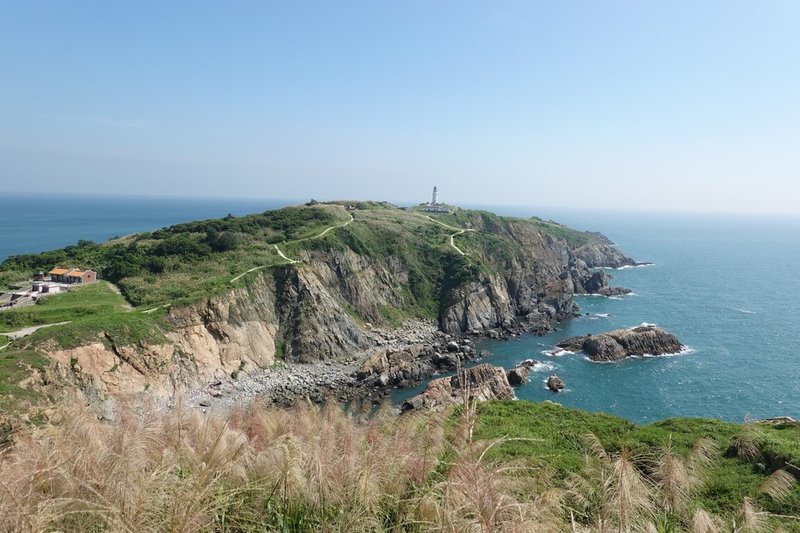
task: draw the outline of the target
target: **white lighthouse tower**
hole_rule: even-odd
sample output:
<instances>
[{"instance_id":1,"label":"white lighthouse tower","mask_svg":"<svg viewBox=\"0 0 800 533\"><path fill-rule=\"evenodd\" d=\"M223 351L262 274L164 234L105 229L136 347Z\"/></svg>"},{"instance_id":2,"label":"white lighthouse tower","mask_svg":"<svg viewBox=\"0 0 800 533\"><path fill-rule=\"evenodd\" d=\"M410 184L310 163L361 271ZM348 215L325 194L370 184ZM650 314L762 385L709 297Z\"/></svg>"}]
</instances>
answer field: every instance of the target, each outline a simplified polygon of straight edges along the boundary
<instances>
[{"instance_id":1,"label":"white lighthouse tower","mask_svg":"<svg viewBox=\"0 0 800 533\"><path fill-rule=\"evenodd\" d=\"M432 200L431 205L434 206L438 205L438 187L434 186L432 194Z\"/></svg>"}]
</instances>

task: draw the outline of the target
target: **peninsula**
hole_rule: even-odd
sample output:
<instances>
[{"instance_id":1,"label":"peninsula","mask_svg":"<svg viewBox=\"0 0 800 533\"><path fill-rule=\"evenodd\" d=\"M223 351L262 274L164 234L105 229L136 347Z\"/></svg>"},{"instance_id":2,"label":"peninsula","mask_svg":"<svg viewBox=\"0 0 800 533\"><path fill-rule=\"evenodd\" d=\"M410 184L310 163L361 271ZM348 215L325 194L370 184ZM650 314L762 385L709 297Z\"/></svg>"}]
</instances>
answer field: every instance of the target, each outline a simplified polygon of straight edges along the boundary
<instances>
[{"instance_id":1,"label":"peninsula","mask_svg":"<svg viewBox=\"0 0 800 533\"><path fill-rule=\"evenodd\" d=\"M549 331L554 322L576 316L575 293L620 294L601 268L635 264L602 235L577 231L548 220L512 218L440 205L404 209L382 202L316 202L248 216L193 222L95 244L88 242L41 254L11 257L0 265L3 283L55 287L53 279L30 280L57 267L98 273L93 283L70 284L57 294L36 293L36 303L0 310L0 477L10 494L26 496L0 500L0 527L9 530L172 530L176 531L401 530L418 523L420 530L520 531L536 523L546 531L652 531L657 523L675 531L796 530L799 425L789 418L739 425L713 420L671 419L640 427L610 415L587 413L549 403L513 402L513 388L527 381L532 360L508 372L485 363L461 370L461 362L480 355L475 340ZM597 339L609 359L681 346L665 332L639 329L573 340L575 349L591 350ZM368 408L391 388L413 386L443 370L451 374L431 381L424 393L406 402L403 416L381 410L360 421L356 402L347 413L335 403L366 398ZM547 386L557 391L565 384L552 375Z\"/></svg>"},{"instance_id":2,"label":"peninsula","mask_svg":"<svg viewBox=\"0 0 800 533\"><path fill-rule=\"evenodd\" d=\"M52 397L55 391L72 390L95 406L156 398L167 401L187 392L195 403L213 404L228 395L271 393L279 403L293 403L297 398L333 396L344 398L362 395L364 387L413 385L454 361L442 356L448 342L465 335L499 337L527 332L544 333L557 321L577 315L573 294L608 292L608 274L592 268L635 264L601 234L576 231L551 221L503 217L487 212L445 207L434 194L433 202L405 209L383 202L315 202L247 216L191 222L97 244L88 242L45 253L11 257L0 265L0 280L10 284L60 265L96 270L99 282L45 298L37 305L0 312L0 332L54 324L13 341L4 351L37 371L30 375L17 371L30 400ZM357 379L356 373L368 359L376 379ZM475 355L465 344L464 357Z\"/></svg>"}]
</instances>

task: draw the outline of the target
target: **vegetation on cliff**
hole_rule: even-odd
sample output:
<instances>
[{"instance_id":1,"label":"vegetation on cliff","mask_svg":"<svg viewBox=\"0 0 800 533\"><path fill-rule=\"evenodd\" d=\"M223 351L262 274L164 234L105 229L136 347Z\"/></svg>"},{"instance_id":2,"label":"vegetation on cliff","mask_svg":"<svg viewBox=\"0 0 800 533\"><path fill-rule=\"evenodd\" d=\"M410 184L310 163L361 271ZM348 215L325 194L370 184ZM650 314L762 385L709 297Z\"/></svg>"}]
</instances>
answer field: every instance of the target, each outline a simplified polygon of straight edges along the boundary
<instances>
[{"instance_id":1,"label":"vegetation on cliff","mask_svg":"<svg viewBox=\"0 0 800 533\"><path fill-rule=\"evenodd\" d=\"M377 263L396 264L408 274L396 301L383 307L382 318L390 324L412 316L437 318L444 302L443 294L480 277L481 273L496 273L507 267L518 253L519 243L514 239L515 227L521 224L572 245L584 244L595 238L593 234L575 231L555 223L502 217L483 211L460 210L451 214L424 214L374 202L336 204L317 204L285 208L259 214L186 223L97 244L86 241L59 250L11 257L0 264L0 281L19 281L38 271L46 271L57 265L74 265L97 270L101 278L116 284L128 302L140 310L162 306L186 304L247 284L253 275L242 274L255 271L265 272L288 263L277 251L290 258L311 259L321 254L350 252ZM42 305L0 313L0 332L28 326L67 321L122 312L124 301L103 288L88 288L42 300ZM467 255L461 255L449 245L449 237L453 232L448 226L477 230L456 237ZM366 319L380 321L381 317L370 316Z\"/></svg>"},{"instance_id":2,"label":"vegetation on cliff","mask_svg":"<svg viewBox=\"0 0 800 533\"><path fill-rule=\"evenodd\" d=\"M118 383L118 375L104 367L135 371L143 376L138 382L126 381L128 392L144 393L144 380L162 378L178 387L195 386L216 373L227 377L243 365L269 366L279 357L288 362L312 362L349 356L379 345L373 326L397 326L411 317L437 320L441 329L449 333L505 327L518 332L530 327L540 331L553 321L573 316L575 284L586 277L586 265L572 256L574 246L595 242L606 245L600 237L536 219L507 218L482 211L461 210L448 214L429 214L373 201L300 205L260 214L186 223L99 244L84 242L56 251L12 257L0 265L3 279L21 279L59 264L97 270L104 282L41 299L37 305L0 312L0 333L36 326L58 324L11 343L7 350L36 350L44 356L58 352L64 357L88 357L88 352L64 354L65 350L91 347L93 358L108 362L101 370L88 365L60 368L53 378L82 387L90 398L105 398ZM28 384L52 389L52 382L40 378ZM142 371L145 367L170 374L158 377ZM626 259L619 251L603 253Z\"/></svg>"},{"instance_id":3,"label":"vegetation on cliff","mask_svg":"<svg viewBox=\"0 0 800 533\"><path fill-rule=\"evenodd\" d=\"M508 401L461 407L446 415L397 415L384 411L363 419L334 406L299 405L291 410L267 410L257 405L235 411L227 417L181 410L139 416L124 410L113 423L102 422L83 407L63 408L48 425L13 436L15 441L0 457L0 483L7 497L0 499L0 526L3 530L124 531L613 531L799 531L800 491L789 469L800 460L799 429L794 425L742 426L714 421L674 419L640 427L607 415L595 415L548 404ZM753 454L741 454L745 440Z\"/></svg>"}]
</instances>

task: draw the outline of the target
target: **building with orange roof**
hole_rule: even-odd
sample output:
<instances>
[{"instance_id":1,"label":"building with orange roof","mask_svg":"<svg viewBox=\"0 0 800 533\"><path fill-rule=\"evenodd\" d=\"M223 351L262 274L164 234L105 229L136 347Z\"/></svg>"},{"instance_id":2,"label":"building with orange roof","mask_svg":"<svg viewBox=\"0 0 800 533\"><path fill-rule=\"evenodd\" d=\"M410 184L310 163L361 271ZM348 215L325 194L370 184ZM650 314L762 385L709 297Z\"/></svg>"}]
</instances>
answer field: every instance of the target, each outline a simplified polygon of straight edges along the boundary
<instances>
[{"instance_id":1,"label":"building with orange roof","mask_svg":"<svg viewBox=\"0 0 800 533\"><path fill-rule=\"evenodd\" d=\"M75 284L79 284L94 283L97 279L97 273L91 270L86 270L72 269L61 267L57 267L48 272L51 281L60 283Z\"/></svg>"}]
</instances>

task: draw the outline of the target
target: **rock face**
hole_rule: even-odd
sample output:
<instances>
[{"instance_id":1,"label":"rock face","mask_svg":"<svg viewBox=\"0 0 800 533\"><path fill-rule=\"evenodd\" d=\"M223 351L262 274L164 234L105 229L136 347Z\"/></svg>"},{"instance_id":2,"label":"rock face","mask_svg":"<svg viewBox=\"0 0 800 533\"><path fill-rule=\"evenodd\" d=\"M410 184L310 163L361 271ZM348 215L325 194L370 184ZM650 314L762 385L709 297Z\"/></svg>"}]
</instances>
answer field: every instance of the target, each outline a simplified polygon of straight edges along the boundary
<instances>
[{"instance_id":1,"label":"rock face","mask_svg":"<svg viewBox=\"0 0 800 533\"><path fill-rule=\"evenodd\" d=\"M518 366L512 369L507 372L507 378L510 385L515 386L521 385L527 382L531 370L535 365L537 361L529 360L522 363Z\"/></svg>"},{"instance_id":2,"label":"rock face","mask_svg":"<svg viewBox=\"0 0 800 533\"><path fill-rule=\"evenodd\" d=\"M625 266L636 266L638 263L618 250L612 241L600 233L594 233L595 241L586 245L579 247L574 250L574 256L578 259L582 260L589 268L597 268L601 267L612 268L619 268Z\"/></svg>"},{"instance_id":3,"label":"rock face","mask_svg":"<svg viewBox=\"0 0 800 533\"><path fill-rule=\"evenodd\" d=\"M578 294L597 294L605 296L615 296L628 294L632 291L626 288L618 287L609 287L609 281L614 278L603 270L589 271L584 263L578 258L569 272L575 281L575 292Z\"/></svg>"},{"instance_id":4,"label":"rock face","mask_svg":"<svg viewBox=\"0 0 800 533\"><path fill-rule=\"evenodd\" d=\"M674 354L680 352L684 347L675 336L658 327L646 325L630 329L620 329L597 335L590 335L570 338L560 342L556 345L562 348L574 351L583 351L591 360L599 362L618 361L630 356Z\"/></svg>"},{"instance_id":5,"label":"rock face","mask_svg":"<svg viewBox=\"0 0 800 533\"><path fill-rule=\"evenodd\" d=\"M418 410L434 410L441 409L449 405L462 402L466 393L468 400L486 401L497 399L514 399L514 394L503 368L487 364L482 364L465 370L462 375L456 375L431 381L423 393L408 400L402 405L402 412Z\"/></svg>"},{"instance_id":6,"label":"rock face","mask_svg":"<svg viewBox=\"0 0 800 533\"><path fill-rule=\"evenodd\" d=\"M438 370L452 369L458 360L476 356L472 347L458 340L464 333L500 337L525 331L544 334L553 322L577 315L573 294L606 290L608 277L589 270L590 266L633 264L604 237L595 236L578 248L524 220L504 219L471 212L467 224L493 246L474 247L469 257L442 252L439 242L434 247L425 241L380 254L344 237L339 246L318 246L298 251L300 262L249 273L246 286L169 309L164 319L164 340L119 347L101 336L82 346L52 353L55 377L78 387L90 401L110 396L171 395L258 369L266 369L278 362L310 364L369 356L367 363L360 371L361 380L383 386L405 386L426 378ZM413 330L398 344L388 340L380 330L391 325L389 309L418 310L416 298L424 298L428 309L437 309L436 326L442 335L435 346ZM347 237L348 228L341 228L336 233ZM436 258L420 267L427 255ZM494 253L494 245L504 253Z\"/></svg>"},{"instance_id":7,"label":"rock face","mask_svg":"<svg viewBox=\"0 0 800 533\"><path fill-rule=\"evenodd\" d=\"M549 389L554 392L557 392L565 388L565 384L556 374L552 374L552 375L548 377L546 384Z\"/></svg>"}]
</instances>

